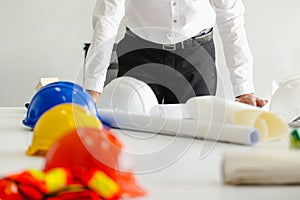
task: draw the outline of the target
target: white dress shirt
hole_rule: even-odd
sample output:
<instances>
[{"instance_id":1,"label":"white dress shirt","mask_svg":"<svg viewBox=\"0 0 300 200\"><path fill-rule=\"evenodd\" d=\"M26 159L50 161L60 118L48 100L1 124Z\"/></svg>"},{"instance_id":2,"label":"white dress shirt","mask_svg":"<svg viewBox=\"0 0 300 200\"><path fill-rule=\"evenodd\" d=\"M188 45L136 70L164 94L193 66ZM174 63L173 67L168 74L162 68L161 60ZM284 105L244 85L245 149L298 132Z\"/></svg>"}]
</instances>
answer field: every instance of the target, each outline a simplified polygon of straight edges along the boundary
<instances>
[{"instance_id":1,"label":"white dress shirt","mask_svg":"<svg viewBox=\"0 0 300 200\"><path fill-rule=\"evenodd\" d=\"M156 43L167 44L173 44L187 39L198 34L201 30L212 27L217 24L222 41L227 65L229 70L235 96L247 93L254 93L252 73L253 65L253 59L248 44L244 27L244 7L241 0L132 0L125 2L127 0L97 0L93 15L93 21L94 33L90 48L87 56L84 83L85 89L102 92L106 75L107 69L110 63L110 58L120 23L123 17L125 25L131 29L136 34L142 38Z\"/></svg>"}]
</instances>

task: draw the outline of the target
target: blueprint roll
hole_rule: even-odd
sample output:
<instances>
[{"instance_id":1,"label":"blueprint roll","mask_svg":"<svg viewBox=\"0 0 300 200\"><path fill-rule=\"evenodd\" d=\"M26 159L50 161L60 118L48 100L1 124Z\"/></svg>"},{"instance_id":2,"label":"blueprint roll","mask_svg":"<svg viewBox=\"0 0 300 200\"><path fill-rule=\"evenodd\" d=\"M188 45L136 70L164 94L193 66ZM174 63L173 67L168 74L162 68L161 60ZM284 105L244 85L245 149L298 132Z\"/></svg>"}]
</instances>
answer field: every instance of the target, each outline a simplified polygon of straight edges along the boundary
<instances>
[{"instance_id":1,"label":"blueprint roll","mask_svg":"<svg viewBox=\"0 0 300 200\"><path fill-rule=\"evenodd\" d=\"M299 171L300 167L300 157L298 151L280 150L258 150L254 151L248 151L230 152L226 152L223 156L223 162L222 167L223 173L223 180L225 184L238 185L258 185L265 184L269 185L294 184L300 184L300 175Z\"/></svg>"},{"instance_id":2,"label":"blueprint roll","mask_svg":"<svg viewBox=\"0 0 300 200\"><path fill-rule=\"evenodd\" d=\"M288 138L289 132L289 128L286 122L279 116L271 112L265 111L257 107L248 105L243 103L236 102L231 100L213 96L200 96L198 97L194 97L190 99L186 103L186 108L192 119L202 121L212 121L222 123L231 124L254 127L259 131L260 135L260 141L268 141L278 139Z\"/></svg>"},{"instance_id":3,"label":"blueprint roll","mask_svg":"<svg viewBox=\"0 0 300 200\"><path fill-rule=\"evenodd\" d=\"M127 113L123 112L114 112L110 110L99 109L99 113L103 119L109 123L112 127L122 129L138 131L145 132L158 133L170 135L175 136L195 138L204 139L223 142L233 143L245 145L252 145L256 144L259 140L260 135L257 130L251 127L236 125L232 124L204 122L196 120L190 119L180 119L163 117L146 115L134 114Z\"/></svg>"},{"instance_id":4,"label":"blueprint roll","mask_svg":"<svg viewBox=\"0 0 300 200\"><path fill-rule=\"evenodd\" d=\"M230 124L238 126L238 125L242 126L253 127L260 133L260 141L267 141L271 140L287 138L289 134L289 128L286 122L279 116L271 112L266 111L260 108L218 97L212 96L200 96L198 97L193 97L184 104L161 104L153 106L150 112L151 115L161 117L183 119L190 119L202 122L208 123L213 122L216 124Z\"/></svg>"}]
</instances>

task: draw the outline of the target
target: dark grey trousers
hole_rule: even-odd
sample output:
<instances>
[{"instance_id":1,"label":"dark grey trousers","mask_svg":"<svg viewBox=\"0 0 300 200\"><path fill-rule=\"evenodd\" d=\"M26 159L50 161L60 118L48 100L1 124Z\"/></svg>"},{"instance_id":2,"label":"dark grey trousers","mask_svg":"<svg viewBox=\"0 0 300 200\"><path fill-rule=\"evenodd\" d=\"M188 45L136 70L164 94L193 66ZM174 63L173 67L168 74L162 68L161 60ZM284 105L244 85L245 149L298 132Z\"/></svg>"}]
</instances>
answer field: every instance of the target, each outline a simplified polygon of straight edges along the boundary
<instances>
[{"instance_id":1,"label":"dark grey trousers","mask_svg":"<svg viewBox=\"0 0 300 200\"><path fill-rule=\"evenodd\" d=\"M135 35L128 29L124 37L119 43L117 47L117 52L119 67L118 76L128 76L136 78L145 82L152 88L157 98L159 103L184 103L190 98L195 96L210 95L216 95L217 77L215 62L215 51L213 39L203 42L196 41L192 38L176 45L176 49L165 49L162 45L145 40Z\"/></svg>"}]
</instances>

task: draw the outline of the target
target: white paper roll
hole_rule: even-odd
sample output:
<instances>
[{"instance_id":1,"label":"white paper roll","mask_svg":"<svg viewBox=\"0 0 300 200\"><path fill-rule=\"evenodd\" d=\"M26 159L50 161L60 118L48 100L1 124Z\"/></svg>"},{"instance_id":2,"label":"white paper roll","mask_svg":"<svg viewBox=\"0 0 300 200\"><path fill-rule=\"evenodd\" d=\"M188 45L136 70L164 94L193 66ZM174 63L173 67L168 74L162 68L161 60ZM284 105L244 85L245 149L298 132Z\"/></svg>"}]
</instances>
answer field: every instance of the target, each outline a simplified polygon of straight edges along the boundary
<instances>
[{"instance_id":1,"label":"white paper roll","mask_svg":"<svg viewBox=\"0 0 300 200\"><path fill-rule=\"evenodd\" d=\"M289 128L286 122L277 115L273 113L260 109L256 107L226 99L218 97L212 96L203 96L199 97L194 97L188 100L186 104L186 108L188 112L194 120L205 121L212 121L216 123L227 123L231 124L247 126L256 128L260 134L260 139L263 141L273 139L284 138L288 136L289 132Z\"/></svg>"},{"instance_id":2,"label":"white paper roll","mask_svg":"<svg viewBox=\"0 0 300 200\"><path fill-rule=\"evenodd\" d=\"M159 104L154 106L153 106L151 110L150 111L151 116L165 117L168 118L187 119L190 119L191 117L191 116L188 112L185 104Z\"/></svg>"},{"instance_id":3,"label":"white paper roll","mask_svg":"<svg viewBox=\"0 0 300 200\"><path fill-rule=\"evenodd\" d=\"M101 110L100 108L99 112L100 116L113 127L123 129L133 130L137 131L157 133L197 138L240 144L248 145L252 145L256 144L259 140L259 134L256 129L251 127L228 124L220 124L216 123L202 122L197 120L187 119L181 119L142 115L125 113L126 112L113 112L109 110Z\"/></svg>"},{"instance_id":4,"label":"white paper roll","mask_svg":"<svg viewBox=\"0 0 300 200\"><path fill-rule=\"evenodd\" d=\"M237 185L244 184L300 184L300 175L299 171L300 167L300 153L297 151L272 151L262 151L240 152L228 152L224 154L223 161L223 179L224 183Z\"/></svg>"}]
</instances>

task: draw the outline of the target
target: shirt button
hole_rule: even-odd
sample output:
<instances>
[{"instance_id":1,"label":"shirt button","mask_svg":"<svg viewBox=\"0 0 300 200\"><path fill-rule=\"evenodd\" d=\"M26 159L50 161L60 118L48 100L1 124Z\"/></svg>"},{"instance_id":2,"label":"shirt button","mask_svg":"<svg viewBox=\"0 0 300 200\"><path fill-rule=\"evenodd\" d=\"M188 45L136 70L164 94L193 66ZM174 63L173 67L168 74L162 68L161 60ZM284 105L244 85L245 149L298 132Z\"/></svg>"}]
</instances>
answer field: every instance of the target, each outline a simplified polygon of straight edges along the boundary
<instances>
[{"instance_id":1,"label":"shirt button","mask_svg":"<svg viewBox=\"0 0 300 200\"><path fill-rule=\"evenodd\" d=\"M173 33L169 33L168 32L167 37L172 38L176 37L175 36L175 34Z\"/></svg>"},{"instance_id":2,"label":"shirt button","mask_svg":"<svg viewBox=\"0 0 300 200\"><path fill-rule=\"evenodd\" d=\"M176 3L175 2L171 5L176 6Z\"/></svg>"},{"instance_id":3,"label":"shirt button","mask_svg":"<svg viewBox=\"0 0 300 200\"><path fill-rule=\"evenodd\" d=\"M175 23L177 23L177 20L175 19L172 21Z\"/></svg>"}]
</instances>

